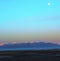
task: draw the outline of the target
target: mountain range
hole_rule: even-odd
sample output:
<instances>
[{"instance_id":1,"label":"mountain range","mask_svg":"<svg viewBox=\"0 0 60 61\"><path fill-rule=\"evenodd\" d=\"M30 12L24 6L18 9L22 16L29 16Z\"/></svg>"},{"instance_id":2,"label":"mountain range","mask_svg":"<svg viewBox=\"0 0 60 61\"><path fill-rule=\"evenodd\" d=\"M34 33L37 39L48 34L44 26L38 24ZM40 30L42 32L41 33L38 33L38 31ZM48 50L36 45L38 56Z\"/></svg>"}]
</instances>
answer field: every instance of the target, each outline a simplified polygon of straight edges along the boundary
<instances>
[{"instance_id":1,"label":"mountain range","mask_svg":"<svg viewBox=\"0 0 60 61\"><path fill-rule=\"evenodd\" d=\"M34 42L36 43L22 43L10 44L6 44L2 46L0 46L0 50L39 50L44 49L42 50L53 49L60 49L60 45L52 43L39 42Z\"/></svg>"}]
</instances>

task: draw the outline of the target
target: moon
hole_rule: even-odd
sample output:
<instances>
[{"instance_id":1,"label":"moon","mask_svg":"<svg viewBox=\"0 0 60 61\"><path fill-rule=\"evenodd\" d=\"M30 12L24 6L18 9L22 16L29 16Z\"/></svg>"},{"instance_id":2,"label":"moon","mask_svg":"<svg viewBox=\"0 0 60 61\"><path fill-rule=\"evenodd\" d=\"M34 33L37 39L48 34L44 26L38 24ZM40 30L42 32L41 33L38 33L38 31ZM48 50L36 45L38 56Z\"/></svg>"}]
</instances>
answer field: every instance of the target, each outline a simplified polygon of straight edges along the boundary
<instances>
[{"instance_id":1,"label":"moon","mask_svg":"<svg viewBox=\"0 0 60 61\"><path fill-rule=\"evenodd\" d=\"M52 3L48 2L48 6L52 5L50 4Z\"/></svg>"}]
</instances>

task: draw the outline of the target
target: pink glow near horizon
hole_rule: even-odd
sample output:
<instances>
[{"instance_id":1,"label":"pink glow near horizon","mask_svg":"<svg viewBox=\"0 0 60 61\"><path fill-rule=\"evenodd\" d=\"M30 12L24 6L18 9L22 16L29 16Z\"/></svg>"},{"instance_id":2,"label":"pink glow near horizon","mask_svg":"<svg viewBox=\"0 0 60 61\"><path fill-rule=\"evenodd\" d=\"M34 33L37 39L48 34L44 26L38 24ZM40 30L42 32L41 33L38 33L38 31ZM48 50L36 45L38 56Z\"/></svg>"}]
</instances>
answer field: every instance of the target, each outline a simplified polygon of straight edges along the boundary
<instances>
[{"instance_id":1,"label":"pink glow near horizon","mask_svg":"<svg viewBox=\"0 0 60 61\"><path fill-rule=\"evenodd\" d=\"M35 42L36 41L28 42L18 42L14 41L9 43L1 42L0 41L0 46L2 46L6 44L13 44L24 43L39 43L39 41ZM45 43L49 43L60 44L60 42L43 42Z\"/></svg>"},{"instance_id":2,"label":"pink glow near horizon","mask_svg":"<svg viewBox=\"0 0 60 61\"><path fill-rule=\"evenodd\" d=\"M13 41L15 42L11 42L11 44L17 44L17 42Z\"/></svg>"},{"instance_id":3,"label":"pink glow near horizon","mask_svg":"<svg viewBox=\"0 0 60 61\"><path fill-rule=\"evenodd\" d=\"M2 46L6 44L4 42L0 42L0 46Z\"/></svg>"}]
</instances>

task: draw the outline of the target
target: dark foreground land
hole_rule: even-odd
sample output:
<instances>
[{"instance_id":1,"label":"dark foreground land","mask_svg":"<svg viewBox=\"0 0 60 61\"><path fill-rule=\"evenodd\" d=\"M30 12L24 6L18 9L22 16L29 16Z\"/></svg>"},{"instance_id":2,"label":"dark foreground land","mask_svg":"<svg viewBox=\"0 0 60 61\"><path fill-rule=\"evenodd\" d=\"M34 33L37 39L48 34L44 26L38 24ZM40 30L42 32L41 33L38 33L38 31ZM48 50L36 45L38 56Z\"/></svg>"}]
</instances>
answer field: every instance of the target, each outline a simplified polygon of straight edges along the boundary
<instances>
[{"instance_id":1,"label":"dark foreground land","mask_svg":"<svg viewBox=\"0 0 60 61\"><path fill-rule=\"evenodd\" d=\"M26 51L0 51L0 61L60 61L60 50L28 50L30 51L24 50Z\"/></svg>"}]
</instances>

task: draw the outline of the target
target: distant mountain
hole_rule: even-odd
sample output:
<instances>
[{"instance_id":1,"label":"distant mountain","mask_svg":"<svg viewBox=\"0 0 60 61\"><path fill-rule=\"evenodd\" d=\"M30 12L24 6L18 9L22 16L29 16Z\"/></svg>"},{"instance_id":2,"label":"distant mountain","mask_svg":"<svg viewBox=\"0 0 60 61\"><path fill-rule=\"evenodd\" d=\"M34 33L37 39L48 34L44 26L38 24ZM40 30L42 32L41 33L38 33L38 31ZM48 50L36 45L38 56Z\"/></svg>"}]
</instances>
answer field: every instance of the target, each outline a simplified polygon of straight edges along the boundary
<instances>
[{"instance_id":1,"label":"distant mountain","mask_svg":"<svg viewBox=\"0 0 60 61\"><path fill-rule=\"evenodd\" d=\"M0 46L0 50L39 50L44 49L42 50L49 49L60 49L60 45L51 43L37 42L39 43L22 43L10 44L6 44L2 46Z\"/></svg>"}]
</instances>

